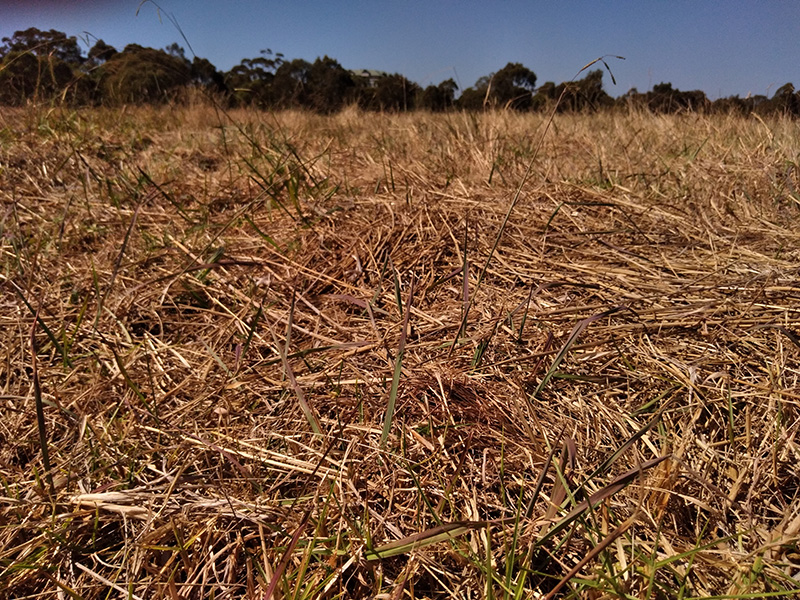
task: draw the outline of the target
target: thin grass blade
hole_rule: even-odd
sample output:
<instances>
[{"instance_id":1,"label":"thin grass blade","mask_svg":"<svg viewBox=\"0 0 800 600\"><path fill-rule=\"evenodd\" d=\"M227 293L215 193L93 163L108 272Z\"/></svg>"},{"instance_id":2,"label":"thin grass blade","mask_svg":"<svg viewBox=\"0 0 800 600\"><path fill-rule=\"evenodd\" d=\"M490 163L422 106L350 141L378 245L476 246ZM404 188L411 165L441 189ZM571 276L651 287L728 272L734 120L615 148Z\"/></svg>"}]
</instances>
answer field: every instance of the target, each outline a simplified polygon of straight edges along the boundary
<instances>
[{"instance_id":1,"label":"thin grass blade","mask_svg":"<svg viewBox=\"0 0 800 600\"><path fill-rule=\"evenodd\" d=\"M415 285L415 279L412 277L411 283L409 289L397 355L395 359L395 363L392 383L390 391L386 414L380 442L381 448L385 447L386 442L393 423L394 414L399 386L399 382L402 371L402 364L408 332L409 323L413 301ZM399 297L399 288L396 289Z\"/></svg>"},{"instance_id":2,"label":"thin grass blade","mask_svg":"<svg viewBox=\"0 0 800 600\"><path fill-rule=\"evenodd\" d=\"M36 352L35 333L36 325L39 319L39 310L38 307L31 327L30 338L31 363L38 432L39 434L39 442L48 490L51 498L55 498L55 489L52 476L49 454L48 440L41 389Z\"/></svg>"},{"instance_id":3,"label":"thin grass blade","mask_svg":"<svg viewBox=\"0 0 800 600\"><path fill-rule=\"evenodd\" d=\"M581 334L593 323L598 320L609 316L621 310L622 306L613 308L585 319L576 324L563 346L556 356L551 366L536 389L531 396L531 400L536 399L540 393L548 383L553 376L571 348L575 345Z\"/></svg>"},{"instance_id":4,"label":"thin grass blade","mask_svg":"<svg viewBox=\"0 0 800 600\"><path fill-rule=\"evenodd\" d=\"M658 458L649 460L619 476L610 483L590 496L589 498L580 502L565 516L536 542L537 546L542 544L546 541L566 528L576 519L588 509L611 497L623 489L639 475L666 460L670 456L666 455Z\"/></svg>"}]
</instances>

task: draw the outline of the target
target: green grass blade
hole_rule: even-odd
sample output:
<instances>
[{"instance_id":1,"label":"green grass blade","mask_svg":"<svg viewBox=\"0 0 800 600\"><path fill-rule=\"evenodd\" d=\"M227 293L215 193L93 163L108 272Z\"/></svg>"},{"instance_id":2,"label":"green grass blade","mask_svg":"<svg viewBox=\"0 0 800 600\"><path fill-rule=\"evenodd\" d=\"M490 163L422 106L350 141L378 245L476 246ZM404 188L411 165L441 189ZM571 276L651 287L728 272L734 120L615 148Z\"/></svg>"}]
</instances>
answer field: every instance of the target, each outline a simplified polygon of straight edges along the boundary
<instances>
[{"instance_id":1,"label":"green grass blade","mask_svg":"<svg viewBox=\"0 0 800 600\"><path fill-rule=\"evenodd\" d=\"M381 447L384 448L392 426L398 391L407 336L414 295L415 281L413 276L411 282L409 289L397 355L396 355L392 381L387 408L380 443Z\"/></svg>"}]
</instances>

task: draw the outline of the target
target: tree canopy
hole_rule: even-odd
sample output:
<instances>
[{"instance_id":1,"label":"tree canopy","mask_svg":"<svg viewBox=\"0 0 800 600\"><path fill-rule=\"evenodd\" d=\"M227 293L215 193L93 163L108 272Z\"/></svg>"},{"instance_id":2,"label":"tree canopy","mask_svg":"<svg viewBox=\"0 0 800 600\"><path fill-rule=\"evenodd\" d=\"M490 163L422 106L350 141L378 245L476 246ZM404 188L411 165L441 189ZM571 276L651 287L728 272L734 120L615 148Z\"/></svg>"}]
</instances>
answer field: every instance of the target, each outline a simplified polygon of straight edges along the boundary
<instances>
[{"instance_id":1,"label":"tree canopy","mask_svg":"<svg viewBox=\"0 0 800 600\"><path fill-rule=\"evenodd\" d=\"M177 54L131 44L122 51L111 56L99 69L103 98L111 103L134 103L138 102L155 103L167 101L175 97L175 92L182 87L188 85L191 80L191 64L185 58Z\"/></svg>"},{"instance_id":2,"label":"tree canopy","mask_svg":"<svg viewBox=\"0 0 800 600\"><path fill-rule=\"evenodd\" d=\"M80 67L84 60L76 39L56 30L40 31L34 27L23 31L17 31L13 36L2 38L0 49L0 102L13 105L32 100L36 101L45 100L66 92L68 87L74 80L74 71Z\"/></svg>"},{"instance_id":3,"label":"tree canopy","mask_svg":"<svg viewBox=\"0 0 800 600\"><path fill-rule=\"evenodd\" d=\"M231 106L255 106L268 109L301 108L327 114L354 104L366 110L401 111L420 109L432 111L495 109L521 111L556 110L561 111L596 111L615 107L634 108L659 112L721 111L725 112L800 115L800 94L791 82L779 87L771 99L764 96L722 98L711 102L701 90L680 91L667 82L658 83L645 93L633 89L614 100L603 87L603 70L588 71L582 79L557 84L549 80L537 88L537 75L522 63L510 62L495 72L479 78L473 86L461 90L452 78L424 88L402 75L370 70L354 71L344 68L337 60L326 55L311 62L300 58L289 59L267 48L254 58L245 58L227 72L220 72L207 58L192 56L190 61L183 47L174 42L162 50L130 44L120 51L98 38L85 55L77 38L59 31L28 28L3 38L0 47L0 104L18 105L30 102L68 102L74 104L103 104L162 103L180 98L182 91L193 87L213 96L217 102Z\"/></svg>"},{"instance_id":4,"label":"tree canopy","mask_svg":"<svg viewBox=\"0 0 800 600\"><path fill-rule=\"evenodd\" d=\"M509 63L504 67L496 72L478 79L473 87L464 90L458 103L461 108L475 110L486 108L508 108L518 110L527 110L531 108L537 78L535 73L520 63Z\"/></svg>"}]
</instances>

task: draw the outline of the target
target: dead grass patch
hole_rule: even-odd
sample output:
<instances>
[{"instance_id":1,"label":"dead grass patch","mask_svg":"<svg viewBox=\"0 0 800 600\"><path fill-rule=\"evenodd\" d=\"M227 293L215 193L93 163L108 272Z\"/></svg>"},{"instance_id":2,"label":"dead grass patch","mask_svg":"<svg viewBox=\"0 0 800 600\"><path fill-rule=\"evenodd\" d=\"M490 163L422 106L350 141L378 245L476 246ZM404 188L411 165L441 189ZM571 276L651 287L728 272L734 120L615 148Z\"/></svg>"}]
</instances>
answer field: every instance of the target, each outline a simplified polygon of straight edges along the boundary
<instances>
[{"instance_id":1,"label":"dead grass patch","mask_svg":"<svg viewBox=\"0 0 800 600\"><path fill-rule=\"evenodd\" d=\"M800 336L799 125L795 120L636 114L555 117L479 287L478 278L545 127L544 116L507 113L430 115L218 113L211 107L109 110L0 111L0 305L0 495L0 587L8 597L140 598L497 597L661 598L790 596L798 593Z\"/></svg>"}]
</instances>

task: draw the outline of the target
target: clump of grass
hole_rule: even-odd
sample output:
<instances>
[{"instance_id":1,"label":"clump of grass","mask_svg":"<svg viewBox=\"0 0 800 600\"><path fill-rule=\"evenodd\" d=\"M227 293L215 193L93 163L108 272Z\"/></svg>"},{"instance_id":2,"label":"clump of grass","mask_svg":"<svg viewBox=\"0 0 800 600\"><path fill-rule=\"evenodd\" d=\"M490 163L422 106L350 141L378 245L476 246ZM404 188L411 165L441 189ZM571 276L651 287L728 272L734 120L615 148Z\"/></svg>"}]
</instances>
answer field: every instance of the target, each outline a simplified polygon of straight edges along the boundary
<instances>
[{"instance_id":1,"label":"clump of grass","mask_svg":"<svg viewBox=\"0 0 800 600\"><path fill-rule=\"evenodd\" d=\"M200 105L187 108L56 111L0 110L0 196L4 208L0 221L0 408L0 588L7 597L141 598L534 597L600 598L791 597L798 593L798 378L800 374L797 201L800 124L792 120L633 113L556 116L546 137L546 117L511 113L411 115L227 112Z\"/></svg>"}]
</instances>

